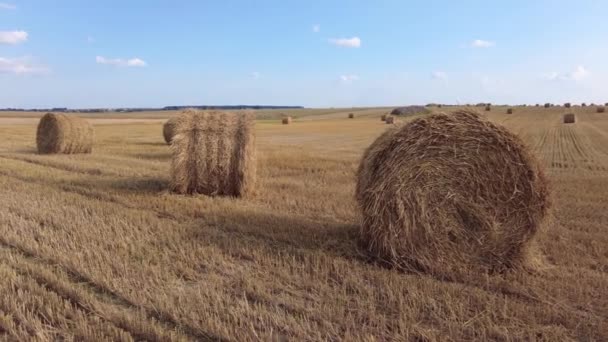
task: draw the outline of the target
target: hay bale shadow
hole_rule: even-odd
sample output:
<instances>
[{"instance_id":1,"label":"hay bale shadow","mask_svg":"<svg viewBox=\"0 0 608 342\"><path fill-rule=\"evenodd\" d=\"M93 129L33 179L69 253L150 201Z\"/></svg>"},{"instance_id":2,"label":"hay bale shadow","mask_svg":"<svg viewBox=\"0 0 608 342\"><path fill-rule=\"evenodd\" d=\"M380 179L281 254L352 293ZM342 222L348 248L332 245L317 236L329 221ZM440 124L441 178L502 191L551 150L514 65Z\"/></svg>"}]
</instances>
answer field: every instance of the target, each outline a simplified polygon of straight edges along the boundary
<instances>
[{"instance_id":1,"label":"hay bale shadow","mask_svg":"<svg viewBox=\"0 0 608 342\"><path fill-rule=\"evenodd\" d=\"M205 213L191 225L187 238L210 244L220 248L229 254L236 254L243 253L244 248L240 248L239 244L248 246L247 250L258 248L294 256L309 252L322 252L330 256L368 262L369 258L358 248L358 225L331 221L316 221L303 217L296 217L275 213L243 211L236 209L231 211L221 212Z\"/></svg>"}]
</instances>

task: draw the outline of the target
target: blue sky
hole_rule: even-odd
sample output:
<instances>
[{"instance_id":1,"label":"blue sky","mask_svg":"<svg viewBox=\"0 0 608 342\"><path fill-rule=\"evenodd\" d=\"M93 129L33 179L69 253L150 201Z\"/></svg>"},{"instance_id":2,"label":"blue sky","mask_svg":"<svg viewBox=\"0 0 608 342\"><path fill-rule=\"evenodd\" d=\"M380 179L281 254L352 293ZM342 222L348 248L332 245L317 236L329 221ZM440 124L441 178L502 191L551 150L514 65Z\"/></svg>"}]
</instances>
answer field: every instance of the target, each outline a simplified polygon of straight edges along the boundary
<instances>
[{"instance_id":1,"label":"blue sky","mask_svg":"<svg viewBox=\"0 0 608 342\"><path fill-rule=\"evenodd\" d=\"M263 104L329 107L472 102L512 103L563 102L608 102L608 88L603 85L608 76L608 19L608 2L596 1L353 1L170 1L0 0L0 107L129 107L207 104Z\"/></svg>"}]
</instances>

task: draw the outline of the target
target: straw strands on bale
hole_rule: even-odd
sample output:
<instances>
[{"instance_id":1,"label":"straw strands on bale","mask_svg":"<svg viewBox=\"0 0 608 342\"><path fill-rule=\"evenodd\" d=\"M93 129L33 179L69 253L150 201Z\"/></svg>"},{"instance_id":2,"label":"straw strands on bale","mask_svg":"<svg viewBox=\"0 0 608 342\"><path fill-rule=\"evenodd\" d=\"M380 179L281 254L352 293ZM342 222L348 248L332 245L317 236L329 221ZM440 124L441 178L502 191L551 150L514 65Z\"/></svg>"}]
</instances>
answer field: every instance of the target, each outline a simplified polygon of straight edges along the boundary
<instances>
[{"instance_id":1,"label":"straw strands on bale","mask_svg":"<svg viewBox=\"0 0 608 342\"><path fill-rule=\"evenodd\" d=\"M185 194L203 194L211 196L222 195L239 197L251 194L255 188L256 169L255 132L254 128L255 120L253 113L207 112L188 110L181 114L175 122L175 134L171 145L172 153L172 188L175 192Z\"/></svg>"},{"instance_id":2,"label":"straw strands on bale","mask_svg":"<svg viewBox=\"0 0 608 342\"><path fill-rule=\"evenodd\" d=\"M175 123L177 119L177 117L172 117L168 121L167 120L163 126L163 133L164 139L167 144L170 144L174 134Z\"/></svg>"},{"instance_id":3,"label":"straw strands on bale","mask_svg":"<svg viewBox=\"0 0 608 342\"><path fill-rule=\"evenodd\" d=\"M41 118L37 128L37 133L36 140L38 152L42 154L54 154L61 153L65 154L88 153L92 152L94 136L94 130L91 124L86 120L78 117L61 114L47 113Z\"/></svg>"},{"instance_id":4,"label":"straw strands on bale","mask_svg":"<svg viewBox=\"0 0 608 342\"><path fill-rule=\"evenodd\" d=\"M576 121L576 119L575 114L571 113L568 113L564 115L563 120L564 123L575 123Z\"/></svg>"},{"instance_id":5,"label":"straw strands on bale","mask_svg":"<svg viewBox=\"0 0 608 342\"><path fill-rule=\"evenodd\" d=\"M517 136L470 111L461 111L451 114L436 114L415 120L406 125L389 129L366 150L359 168L356 195L362 214L361 241L372 255L401 270L426 272L440 277L451 278L482 272L498 272L515 267L529 265L530 246L548 210L549 205L547 181L539 164Z\"/></svg>"},{"instance_id":6,"label":"straw strands on bale","mask_svg":"<svg viewBox=\"0 0 608 342\"><path fill-rule=\"evenodd\" d=\"M289 116L282 118L282 124L287 125L292 123L292 118Z\"/></svg>"},{"instance_id":7,"label":"straw strands on bale","mask_svg":"<svg viewBox=\"0 0 608 342\"><path fill-rule=\"evenodd\" d=\"M387 116L385 120L386 124L394 124L395 118L392 116Z\"/></svg>"}]
</instances>

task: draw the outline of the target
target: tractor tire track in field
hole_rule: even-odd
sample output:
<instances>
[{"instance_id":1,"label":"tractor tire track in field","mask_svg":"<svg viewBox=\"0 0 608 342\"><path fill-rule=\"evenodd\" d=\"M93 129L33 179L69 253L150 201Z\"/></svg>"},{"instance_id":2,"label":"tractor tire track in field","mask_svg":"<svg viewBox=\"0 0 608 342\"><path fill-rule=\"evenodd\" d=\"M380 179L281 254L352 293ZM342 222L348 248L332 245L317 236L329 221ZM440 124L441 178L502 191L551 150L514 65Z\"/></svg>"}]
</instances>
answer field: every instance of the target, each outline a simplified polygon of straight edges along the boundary
<instances>
[{"instance_id":1,"label":"tractor tire track in field","mask_svg":"<svg viewBox=\"0 0 608 342\"><path fill-rule=\"evenodd\" d=\"M0 237L0 260L9 265L20 275L28 278L72 304L72 306L84 312L88 315L93 315L128 333L136 340L170 341L175 340L220 341L225 339L202 332L198 328L187 326L178 322L168 315L157 309L151 310L133 303L110 289L62 265L38 255ZM132 317L141 317L138 312L144 315L145 322L137 322L134 326ZM9 252L16 257L17 261L12 260L3 255ZM162 336L158 332L170 332L171 336ZM55 270L60 270L65 276L59 276ZM155 327L154 332L149 326Z\"/></svg>"}]
</instances>

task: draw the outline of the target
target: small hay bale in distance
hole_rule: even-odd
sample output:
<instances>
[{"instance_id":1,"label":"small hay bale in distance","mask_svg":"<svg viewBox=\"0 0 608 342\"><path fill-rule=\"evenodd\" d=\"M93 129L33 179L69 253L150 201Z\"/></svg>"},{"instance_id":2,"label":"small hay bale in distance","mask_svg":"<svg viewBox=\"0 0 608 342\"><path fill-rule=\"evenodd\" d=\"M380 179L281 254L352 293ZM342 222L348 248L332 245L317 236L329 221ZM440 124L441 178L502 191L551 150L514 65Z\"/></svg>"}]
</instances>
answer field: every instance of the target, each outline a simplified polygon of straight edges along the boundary
<instances>
[{"instance_id":1,"label":"small hay bale in distance","mask_svg":"<svg viewBox=\"0 0 608 342\"><path fill-rule=\"evenodd\" d=\"M386 124L394 124L395 120L396 119L392 116L387 116L385 120Z\"/></svg>"},{"instance_id":2,"label":"small hay bale in distance","mask_svg":"<svg viewBox=\"0 0 608 342\"><path fill-rule=\"evenodd\" d=\"M571 103L567 102L569 103L565 103L564 106L566 108L571 108Z\"/></svg>"},{"instance_id":3,"label":"small hay bale in distance","mask_svg":"<svg viewBox=\"0 0 608 342\"><path fill-rule=\"evenodd\" d=\"M255 120L254 113L235 113L229 112L189 110L182 113L177 119L175 125L175 133L171 145L172 154L171 177L171 187L174 192L182 194L204 194L210 196L230 196L239 197L249 195L254 191L256 180Z\"/></svg>"},{"instance_id":4,"label":"small hay bale in distance","mask_svg":"<svg viewBox=\"0 0 608 342\"><path fill-rule=\"evenodd\" d=\"M163 135L164 139L167 144L171 144L171 141L174 135L174 130L177 117L175 116L167 120L163 126Z\"/></svg>"},{"instance_id":5,"label":"small hay bale in distance","mask_svg":"<svg viewBox=\"0 0 608 342\"><path fill-rule=\"evenodd\" d=\"M282 119L282 123L283 125L287 125L292 123L292 117L288 116L283 118Z\"/></svg>"},{"instance_id":6,"label":"small hay bale in distance","mask_svg":"<svg viewBox=\"0 0 608 342\"><path fill-rule=\"evenodd\" d=\"M37 129L36 141L38 153L43 154L68 154L91 153L94 139L94 130L92 125L85 119L74 116L70 116L63 114L46 113L40 120Z\"/></svg>"},{"instance_id":7,"label":"small hay bale in distance","mask_svg":"<svg viewBox=\"0 0 608 342\"><path fill-rule=\"evenodd\" d=\"M491 105L486 105L485 107L485 111L491 111Z\"/></svg>"},{"instance_id":8,"label":"small hay bale in distance","mask_svg":"<svg viewBox=\"0 0 608 342\"><path fill-rule=\"evenodd\" d=\"M563 119L563 123L567 124L574 123L576 122L576 118L574 113L568 113L564 115Z\"/></svg>"},{"instance_id":9,"label":"small hay bale in distance","mask_svg":"<svg viewBox=\"0 0 608 342\"><path fill-rule=\"evenodd\" d=\"M513 108L508 108L507 110L507 114L513 114Z\"/></svg>"},{"instance_id":10,"label":"small hay bale in distance","mask_svg":"<svg viewBox=\"0 0 608 342\"><path fill-rule=\"evenodd\" d=\"M348 119L349 118L351 119L355 117L354 114L355 113L349 113L348 115Z\"/></svg>"},{"instance_id":11,"label":"small hay bale in distance","mask_svg":"<svg viewBox=\"0 0 608 342\"><path fill-rule=\"evenodd\" d=\"M603 106L599 106L596 108L596 112L599 113L604 113L605 111L605 107Z\"/></svg>"},{"instance_id":12,"label":"small hay bale in distance","mask_svg":"<svg viewBox=\"0 0 608 342\"><path fill-rule=\"evenodd\" d=\"M545 103L544 106L544 108L550 108L551 106L551 104L549 103Z\"/></svg>"},{"instance_id":13,"label":"small hay bale in distance","mask_svg":"<svg viewBox=\"0 0 608 342\"><path fill-rule=\"evenodd\" d=\"M389 116L387 114L383 114L381 117L381 121L386 121L386 118Z\"/></svg>"},{"instance_id":14,"label":"small hay bale in distance","mask_svg":"<svg viewBox=\"0 0 608 342\"><path fill-rule=\"evenodd\" d=\"M547 181L540 165L519 137L505 129L483 118L477 113L465 110L449 114L440 113L417 119L401 127L393 127L380 136L364 153L357 175L356 198L362 214L361 241L369 253L377 259L401 270L427 273L443 278L453 278L484 272L498 272L522 266L531 266L531 245L537 232L541 227L550 205Z\"/></svg>"},{"instance_id":15,"label":"small hay bale in distance","mask_svg":"<svg viewBox=\"0 0 608 342\"><path fill-rule=\"evenodd\" d=\"M583 102L584 103L581 103L582 108L583 107L586 107L587 105L587 104Z\"/></svg>"}]
</instances>

